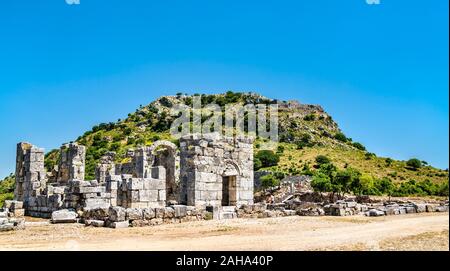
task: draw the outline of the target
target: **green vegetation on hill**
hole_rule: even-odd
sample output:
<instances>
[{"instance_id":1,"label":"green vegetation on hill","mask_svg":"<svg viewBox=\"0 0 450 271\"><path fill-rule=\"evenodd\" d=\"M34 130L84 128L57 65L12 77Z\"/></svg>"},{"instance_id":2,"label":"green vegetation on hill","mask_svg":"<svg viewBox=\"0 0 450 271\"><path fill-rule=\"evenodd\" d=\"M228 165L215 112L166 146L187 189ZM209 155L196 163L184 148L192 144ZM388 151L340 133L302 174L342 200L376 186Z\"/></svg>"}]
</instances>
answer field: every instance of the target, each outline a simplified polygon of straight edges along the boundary
<instances>
[{"instance_id":1,"label":"green vegetation on hill","mask_svg":"<svg viewBox=\"0 0 450 271\"><path fill-rule=\"evenodd\" d=\"M328 157L321 155L316 157L316 163L314 167L318 169L313 173L312 187L317 191L324 192L330 192L341 198L346 194L351 193L355 195L377 195L400 196L407 196L411 195L420 196L448 196L449 192L448 181L440 184L433 183L429 179L419 182L412 180L398 184L393 183L391 179L387 178L375 178L370 175L362 173L350 167L341 170L336 168Z\"/></svg>"},{"instance_id":2,"label":"green vegetation on hill","mask_svg":"<svg viewBox=\"0 0 450 271\"><path fill-rule=\"evenodd\" d=\"M135 112L131 113L124 119L120 119L115 122L98 124L75 140L87 147L86 158L86 179L95 179L95 167L101 157L108 151L116 151L116 162L127 162L126 154L127 149L145 145L150 145L155 141L162 139L169 140L178 144L169 134L170 125L179 116L172 116L170 111L175 105L184 104L192 107L194 97L200 97L203 106L212 103L219 104L223 110L226 104L279 104L279 135L280 143L278 149L268 152L261 149L265 140L258 138L255 142L255 169L260 170L268 170L273 172L274 178L278 180L284 176L300 174L315 175L319 169L315 168L317 156L322 155L331 160L337 171L347 172L350 168L364 176L369 176L375 180L391 179L393 183L402 183L404 190L416 194L415 190L411 188L413 181L417 183L428 182L435 184L448 183L448 171L437 169L418 159L413 159L408 162L379 157L372 153L368 152L363 144L354 141L343 133L331 116L326 113L320 106L301 104L270 99L254 93L240 93L228 92L223 94L211 95L189 95L178 93L174 96L161 97L148 105L139 107ZM59 150L52 150L46 154L45 163L48 172L58 163ZM273 178L269 177L264 182L269 185L278 183ZM209 117L202 117L202 121L206 121ZM246 114L243 119L248 120Z\"/></svg>"},{"instance_id":3,"label":"green vegetation on hill","mask_svg":"<svg viewBox=\"0 0 450 271\"><path fill-rule=\"evenodd\" d=\"M12 200L14 196L15 177L11 173L11 175L7 177L2 180L0 180L0 208L2 208L5 200Z\"/></svg>"}]
</instances>

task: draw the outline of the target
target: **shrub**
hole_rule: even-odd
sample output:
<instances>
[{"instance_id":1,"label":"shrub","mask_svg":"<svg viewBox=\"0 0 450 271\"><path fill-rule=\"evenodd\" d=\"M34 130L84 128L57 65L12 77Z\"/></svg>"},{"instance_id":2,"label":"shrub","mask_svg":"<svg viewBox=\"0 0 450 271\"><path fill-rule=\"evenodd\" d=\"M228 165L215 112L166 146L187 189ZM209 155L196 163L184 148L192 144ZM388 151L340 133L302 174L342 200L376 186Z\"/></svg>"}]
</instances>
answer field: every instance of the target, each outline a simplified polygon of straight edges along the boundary
<instances>
[{"instance_id":1,"label":"shrub","mask_svg":"<svg viewBox=\"0 0 450 271\"><path fill-rule=\"evenodd\" d=\"M282 154L283 153L285 149L284 146L280 145L277 147L277 152L278 154Z\"/></svg>"},{"instance_id":2,"label":"shrub","mask_svg":"<svg viewBox=\"0 0 450 271\"><path fill-rule=\"evenodd\" d=\"M278 163L280 159L279 155L275 154L273 151L269 150L260 150L255 156L255 158L259 160L261 163L261 167L267 167L276 166Z\"/></svg>"},{"instance_id":3,"label":"shrub","mask_svg":"<svg viewBox=\"0 0 450 271\"><path fill-rule=\"evenodd\" d=\"M341 132L339 132L335 134L334 137L337 140L343 142L347 142L348 140L348 138Z\"/></svg>"},{"instance_id":4,"label":"shrub","mask_svg":"<svg viewBox=\"0 0 450 271\"><path fill-rule=\"evenodd\" d=\"M262 169L262 163L260 159L259 161L259 159L255 157L254 160L254 169L255 171L260 169L261 167Z\"/></svg>"},{"instance_id":5,"label":"shrub","mask_svg":"<svg viewBox=\"0 0 450 271\"><path fill-rule=\"evenodd\" d=\"M279 186L280 182L274 175L270 174L268 175L264 175L266 176L261 177L261 184L263 188L268 188L272 187Z\"/></svg>"},{"instance_id":6,"label":"shrub","mask_svg":"<svg viewBox=\"0 0 450 271\"><path fill-rule=\"evenodd\" d=\"M391 166L391 165L393 161L394 160L390 158L386 158L385 161L387 166Z\"/></svg>"},{"instance_id":7,"label":"shrub","mask_svg":"<svg viewBox=\"0 0 450 271\"><path fill-rule=\"evenodd\" d=\"M169 108L173 106L172 102L166 97L162 97L159 101L161 105L166 106L164 107L169 107Z\"/></svg>"},{"instance_id":8,"label":"shrub","mask_svg":"<svg viewBox=\"0 0 450 271\"><path fill-rule=\"evenodd\" d=\"M422 163L419 159L415 158L413 158L409 160L406 163L407 167L409 167L411 169L415 170L419 169L422 165Z\"/></svg>"},{"instance_id":9,"label":"shrub","mask_svg":"<svg viewBox=\"0 0 450 271\"><path fill-rule=\"evenodd\" d=\"M327 156L323 155L320 155L315 158L316 163L319 167L324 164L328 164L331 163L331 158L330 160Z\"/></svg>"},{"instance_id":10,"label":"shrub","mask_svg":"<svg viewBox=\"0 0 450 271\"><path fill-rule=\"evenodd\" d=\"M303 119L306 121L314 121L315 119L315 115L313 114L310 114L306 115Z\"/></svg>"},{"instance_id":11,"label":"shrub","mask_svg":"<svg viewBox=\"0 0 450 271\"><path fill-rule=\"evenodd\" d=\"M358 142L354 142L353 144L352 142L352 146L358 149L359 150L366 151L366 150L365 146Z\"/></svg>"}]
</instances>

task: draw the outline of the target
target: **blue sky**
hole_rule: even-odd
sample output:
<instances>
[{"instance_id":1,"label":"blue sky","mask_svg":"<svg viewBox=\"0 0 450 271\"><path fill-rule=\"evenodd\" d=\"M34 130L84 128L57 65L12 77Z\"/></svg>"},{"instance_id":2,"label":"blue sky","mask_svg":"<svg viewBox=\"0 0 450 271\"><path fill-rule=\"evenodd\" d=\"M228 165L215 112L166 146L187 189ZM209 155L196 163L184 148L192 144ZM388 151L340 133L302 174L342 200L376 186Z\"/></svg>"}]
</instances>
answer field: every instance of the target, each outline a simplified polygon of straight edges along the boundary
<instances>
[{"instance_id":1,"label":"blue sky","mask_svg":"<svg viewBox=\"0 0 450 271\"><path fill-rule=\"evenodd\" d=\"M179 92L257 91L267 96L280 99L296 99L305 103L321 104L336 120L347 135L367 146L370 152L399 159L417 157L441 168L448 168L449 114L448 99L448 0L381 0L381 5L367 5L365 0L254 1L186 0L157 1L81 0L79 5L67 5L64 0L7 0L2 2L0 10L0 160L0 177L13 172L15 164L15 144L20 141L27 141L49 150L76 138L95 124L117 120L159 96Z\"/></svg>"}]
</instances>

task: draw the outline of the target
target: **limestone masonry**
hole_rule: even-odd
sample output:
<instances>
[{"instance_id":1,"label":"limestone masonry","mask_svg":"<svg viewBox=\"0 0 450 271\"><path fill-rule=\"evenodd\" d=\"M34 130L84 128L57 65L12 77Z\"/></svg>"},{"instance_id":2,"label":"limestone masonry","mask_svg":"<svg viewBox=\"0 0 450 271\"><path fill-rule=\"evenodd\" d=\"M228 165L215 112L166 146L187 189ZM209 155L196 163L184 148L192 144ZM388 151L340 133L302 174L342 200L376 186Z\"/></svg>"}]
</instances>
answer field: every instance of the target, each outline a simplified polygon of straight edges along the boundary
<instances>
[{"instance_id":1,"label":"limestone masonry","mask_svg":"<svg viewBox=\"0 0 450 271\"><path fill-rule=\"evenodd\" d=\"M85 160L86 148L76 143L65 144L61 148L58 166L47 176L44 166L44 150L27 143L18 143L17 148L15 202L23 202L24 214L35 217L51 218L53 222L67 222L82 218L91 222L96 220L88 216L99 217L98 210L105 210L109 222L105 226L117 227L118 223L123 221L117 219L114 212L123 209L125 214L136 213L130 217L138 217L145 221L144 217L151 217L148 213L157 213L160 208L163 215L155 215L154 218L178 218L189 216L197 218L199 214L205 214L207 208L214 208L219 212L228 213L222 207L226 206L237 207L244 205L253 204L253 139L245 137L233 138L225 138L218 134L198 135L193 134L180 139L180 148L168 141L157 141L152 145L128 151L127 156L130 162L122 164L115 164L115 152L109 152L101 158L95 170L97 180L85 180ZM95 226L103 223L94 222ZM173 210L174 216L169 215Z\"/></svg>"}]
</instances>

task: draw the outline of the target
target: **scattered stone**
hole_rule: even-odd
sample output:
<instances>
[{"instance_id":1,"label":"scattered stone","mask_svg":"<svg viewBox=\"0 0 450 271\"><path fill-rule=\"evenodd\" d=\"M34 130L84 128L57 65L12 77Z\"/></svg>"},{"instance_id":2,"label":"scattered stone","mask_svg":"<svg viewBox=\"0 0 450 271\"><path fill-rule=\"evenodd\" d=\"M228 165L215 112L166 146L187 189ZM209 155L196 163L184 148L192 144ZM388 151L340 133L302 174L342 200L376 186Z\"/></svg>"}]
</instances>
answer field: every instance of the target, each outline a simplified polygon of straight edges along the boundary
<instances>
[{"instance_id":1,"label":"scattered stone","mask_svg":"<svg viewBox=\"0 0 450 271\"><path fill-rule=\"evenodd\" d=\"M86 220L85 223L86 226L100 227L104 227L105 225L105 221L99 220Z\"/></svg>"},{"instance_id":2,"label":"scattered stone","mask_svg":"<svg viewBox=\"0 0 450 271\"><path fill-rule=\"evenodd\" d=\"M128 228L129 226L129 221L121 221L119 222L111 222L109 225L110 228L118 229L123 228Z\"/></svg>"},{"instance_id":3,"label":"scattered stone","mask_svg":"<svg viewBox=\"0 0 450 271\"><path fill-rule=\"evenodd\" d=\"M62 210L53 212L51 218L51 222L55 224L58 223L76 223L77 221L78 214L76 212L65 209Z\"/></svg>"},{"instance_id":4,"label":"scattered stone","mask_svg":"<svg viewBox=\"0 0 450 271\"><path fill-rule=\"evenodd\" d=\"M369 210L366 214L368 216L373 216L375 217L380 216L384 216L385 214L385 212L380 210L374 209Z\"/></svg>"}]
</instances>

